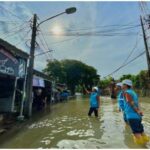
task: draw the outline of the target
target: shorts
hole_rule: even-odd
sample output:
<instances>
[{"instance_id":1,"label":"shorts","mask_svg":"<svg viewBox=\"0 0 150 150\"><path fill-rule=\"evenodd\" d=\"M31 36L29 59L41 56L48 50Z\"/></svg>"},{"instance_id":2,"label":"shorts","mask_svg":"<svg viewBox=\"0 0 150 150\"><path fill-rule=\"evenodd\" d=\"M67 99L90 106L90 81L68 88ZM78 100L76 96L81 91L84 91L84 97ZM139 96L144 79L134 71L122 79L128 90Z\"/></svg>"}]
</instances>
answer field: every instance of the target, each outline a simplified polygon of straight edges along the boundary
<instances>
[{"instance_id":1,"label":"shorts","mask_svg":"<svg viewBox=\"0 0 150 150\"><path fill-rule=\"evenodd\" d=\"M140 119L128 119L128 122L132 130L133 135L134 134L139 133L143 133L144 131L144 129L142 123L141 124L142 120Z\"/></svg>"},{"instance_id":2,"label":"shorts","mask_svg":"<svg viewBox=\"0 0 150 150\"><path fill-rule=\"evenodd\" d=\"M98 117L98 108L96 107L90 107L88 114L88 116L91 116L94 111L95 116Z\"/></svg>"}]
</instances>

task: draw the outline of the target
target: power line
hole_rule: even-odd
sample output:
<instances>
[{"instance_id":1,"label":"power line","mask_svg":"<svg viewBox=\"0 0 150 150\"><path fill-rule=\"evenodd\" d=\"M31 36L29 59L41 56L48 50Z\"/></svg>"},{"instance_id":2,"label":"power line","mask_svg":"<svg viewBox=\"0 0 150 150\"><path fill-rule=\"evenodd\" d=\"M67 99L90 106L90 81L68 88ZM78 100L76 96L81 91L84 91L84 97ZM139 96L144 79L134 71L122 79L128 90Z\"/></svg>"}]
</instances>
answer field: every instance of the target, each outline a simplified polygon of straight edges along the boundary
<instances>
[{"instance_id":1,"label":"power line","mask_svg":"<svg viewBox=\"0 0 150 150\"><path fill-rule=\"evenodd\" d=\"M24 36L24 38L20 40L21 41L14 45L17 46L21 44L21 43L26 42L23 40L25 40L27 35L28 35L31 30L30 28L29 32L28 30Z\"/></svg>"},{"instance_id":2,"label":"power line","mask_svg":"<svg viewBox=\"0 0 150 150\"><path fill-rule=\"evenodd\" d=\"M128 60L136 48L138 44L138 34L139 34L138 32L135 44L133 48L126 59L125 60L122 65L124 65Z\"/></svg>"},{"instance_id":3,"label":"power line","mask_svg":"<svg viewBox=\"0 0 150 150\"><path fill-rule=\"evenodd\" d=\"M129 64L144 54L145 54L145 51L142 52L137 56L125 64L121 66L115 70L111 73L104 77L105 78L117 72L121 69Z\"/></svg>"},{"instance_id":4,"label":"power line","mask_svg":"<svg viewBox=\"0 0 150 150\"><path fill-rule=\"evenodd\" d=\"M69 32L72 31L70 32L74 31L73 32L75 31L88 30L94 30L98 28L102 28L106 27L104 28L109 27L110 29L105 30L107 29L102 29L105 31L99 31L102 32L108 32L113 31L126 30L134 28L140 27L140 24L135 24L137 25L132 26L134 25L126 27L122 26L121 25L119 29L119 26L118 26L117 25L113 27L116 27L118 28L113 28L111 30L110 26L111 27L111 25L109 26L104 26L92 28L83 29L73 30L65 30ZM112 24L112 28L113 26Z\"/></svg>"},{"instance_id":5,"label":"power line","mask_svg":"<svg viewBox=\"0 0 150 150\"><path fill-rule=\"evenodd\" d=\"M48 50L50 49L47 43L43 33L40 27L39 28L44 42L43 45L45 43L46 46ZM48 57L50 57L50 54L48 52Z\"/></svg>"},{"instance_id":6,"label":"power line","mask_svg":"<svg viewBox=\"0 0 150 150\"><path fill-rule=\"evenodd\" d=\"M125 26L119 26L122 28L119 28L118 29L117 25L115 25L103 26L104 27L116 26L117 27L117 28L113 29L115 28L105 29L93 31L89 31L91 29L89 28L85 29L71 30L64 30L66 31L62 34L59 34L59 36L108 36L110 35L105 35L107 34L111 34L110 36L127 36L126 33L127 35L126 31L125 33L120 32L122 33L116 33L116 31L122 31L129 30L134 28L138 28L142 25L139 24L135 24L137 25L128 26L128 27L124 25ZM58 36L58 34L54 34L53 32L47 32L49 33L44 33L45 35L54 36ZM84 31L80 32L73 32L75 31L79 31L81 30L88 30L88 32L87 31L83 32ZM92 28L92 29L96 29L97 27L96 28ZM129 34L131 35L131 31ZM102 28L102 25L101 27Z\"/></svg>"},{"instance_id":7,"label":"power line","mask_svg":"<svg viewBox=\"0 0 150 150\"><path fill-rule=\"evenodd\" d=\"M26 27L24 27L20 29L16 31L15 31L9 35L6 36L2 39L6 39L7 38L15 35L19 32L24 31L24 29L28 28Z\"/></svg>"},{"instance_id":8,"label":"power line","mask_svg":"<svg viewBox=\"0 0 150 150\"><path fill-rule=\"evenodd\" d=\"M1 6L0 7L12 15L16 17L22 21L25 22L27 22L27 20L25 20L21 17L15 14L9 10Z\"/></svg>"},{"instance_id":9,"label":"power line","mask_svg":"<svg viewBox=\"0 0 150 150\"><path fill-rule=\"evenodd\" d=\"M140 3L139 1L139 6L141 10L141 11L143 14L144 15L149 14L149 10L150 11L148 7L147 2L141 1Z\"/></svg>"},{"instance_id":10,"label":"power line","mask_svg":"<svg viewBox=\"0 0 150 150\"><path fill-rule=\"evenodd\" d=\"M7 31L2 34L1 35L1 36L4 35L16 32L21 29L24 25L28 26L27 22L25 25L24 23L20 25L16 27L16 25L14 28L10 29L12 31ZM17 29L17 30L16 31L16 29Z\"/></svg>"},{"instance_id":11,"label":"power line","mask_svg":"<svg viewBox=\"0 0 150 150\"><path fill-rule=\"evenodd\" d=\"M20 23L20 21L15 21L5 20L1 20L0 18L0 22L9 24L13 24Z\"/></svg>"},{"instance_id":12,"label":"power line","mask_svg":"<svg viewBox=\"0 0 150 150\"><path fill-rule=\"evenodd\" d=\"M45 54L53 51L54 50L50 50L40 53L36 54L35 57L40 55L44 55Z\"/></svg>"},{"instance_id":13,"label":"power line","mask_svg":"<svg viewBox=\"0 0 150 150\"><path fill-rule=\"evenodd\" d=\"M36 38L38 38L41 44L39 45L41 45L40 48L43 52L42 53L46 51L44 50L48 48L46 47L45 46L41 38L39 36ZM50 56L46 53L47 58L49 59ZM41 47L42 45L43 47L44 48ZM48 50L49 52L49 49Z\"/></svg>"},{"instance_id":14,"label":"power line","mask_svg":"<svg viewBox=\"0 0 150 150\"><path fill-rule=\"evenodd\" d=\"M118 31L123 31L139 27L141 26L139 25L135 26L129 27L124 28L116 29L100 30L96 31L80 32L67 32L60 34L58 35L60 36L125 36L133 34L135 34L135 32L115 32ZM54 36L59 36L57 35L59 34L55 34L51 32L47 32L49 33L45 33L45 35Z\"/></svg>"},{"instance_id":15,"label":"power line","mask_svg":"<svg viewBox=\"0 0 150 150\"><path fill-rule=\"evenodd\" d=\"M145 51L142 52L137 56L133 59L131 60L123 66L122 67L122 68L126 66L141 56L145 54Z\"/></svg>"},{"instance_id":16,"label":"power line","mask_svg":"<svg viewBox=\"0 0 150 150\"><path fill-rule=\"evenodd\" d=\"M68 31L69 30L70 31L74 31L87 30L91 30L99 28L103 28L114 27L121 27L130 26L128 27L133 26L133 25L135 26L139 25L141 24L136 24L134 25L132 21L131 23L130 21L130 23L124 24L121 25L121 24L105 25L97 26L93 27L89 28L91 27L87 27L76 29L65 29ZM138 22L136 20L136 22L136 23ZM135 23L135 20L134 22L134 23Z\"/></svg>"},{"instance_id":17,"label":"power line","mask_svg":"<svg viewBox=\"0 0 150 150\"><path fill-rule=\"evenodd\" d=\"M61 43L62 43L73 40L78 39L78 37L73 37L75 38L71 38L57 42L51 43L49 44L53 45L57 45Z\"/></svg>"},{"instance_id":18,"label":"power line","mask_svg":"<svg viewBox=\"0 0 150 150\"><path fill-rule=\"evenodd\" d=\"M38 26L40 32L42 37L42 40L39 36L39 38L44 48L43 51L45 51L45 49L50 50L49 45L47 43L41 28ZM51 59L50 53L46 53L46 54L49 60L50 59ZM43 38L44 44L42 41ZM38 31L38 33L39 33L39 32Z\"/></svg>"},{"instance_id":19,"label":"power line","mask_svg":"<svg viewBox=\"0 0 150 150\"><path fill-rule=\"evenodd\" d=\"M124 27L125 26L121 26L119 29L119 26L113 26L109 25L111 26L108 26L104 27L106 26L97 27L89 28L75 29L66 29L63 31L70 32L75 32L79 31L82 32L88 30L89 31L90 29L90 31L94 30L98 30L101 29L105 31L106 30L107 31L111 30L110 31L118 30L129 29L139 27L139 24L136 25L132 26Z\"/></svg>"},{"instance_id":20,"label":"power line","mask_svg":"<svg viewBox=\"0 0 150 150\"><path fill-rule=\"evenodd\" d=\"M118 36L133 36L137 35L137 32L133 32L119 33L96 33L91 32L87 33L73 33L69 34L71 33L67 34L59 34L61 35L53 34L48 34L45 36L77 36L75 37L84 36L99 36L103 37L107 36L105 37Z\"/></svg>"}]
</instances>

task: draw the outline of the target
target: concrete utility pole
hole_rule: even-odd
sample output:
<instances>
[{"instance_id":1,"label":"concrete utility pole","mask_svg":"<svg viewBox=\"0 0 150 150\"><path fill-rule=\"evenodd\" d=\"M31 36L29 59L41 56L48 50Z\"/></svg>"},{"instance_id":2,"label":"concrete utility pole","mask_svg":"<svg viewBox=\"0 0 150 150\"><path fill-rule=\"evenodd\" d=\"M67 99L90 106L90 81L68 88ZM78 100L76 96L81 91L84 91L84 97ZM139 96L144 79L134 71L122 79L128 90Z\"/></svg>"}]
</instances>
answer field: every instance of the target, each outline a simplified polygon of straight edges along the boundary
<instances>
[{"instance_id":1,"label":"concrete utility pole","mask_svg":"<svg viewBox=\"0 0 150 150\"><path fill-rule=\"evenodd\" d=\"M38 15L34 14L33 21L32 33L31 44L30 52L29 63L28 71L27 84L27 104L26 109L27 107L27 114L29 118L32 114L32 98L33 100L32 89L33 75L34 61L34 57L35 47L36 39L37 23L37 16Z\"/></svg>"},{"instance_id":2,"label":"concrete utility pole","mask_svg":"<svg viewBox=\"0 0 150 150\"><path fill-rule=\"evenodd\" d=\"M142 16L140 16L141 23L143 34L144 43L145 47L146 54L148 67L148 74L150 80L150 57L147 43L146 36L143 23L142 18Z\"/></svg>"},{"instance_id":3,"label":"concrete utility pole","mask_svg":"<svg viewBox=\"0 0 150 150\"><path fill-rule=\"evenodd\" d=\"M34 14L33 21L32 33L31 42L30 54L29 61L29 65L27 73L28 74L27 79L27 92L26 103L27 101L26 106L26 112L29 118L30 116L31 118L32 113L32 109L33 93L32 87L33 81L33 77L34 61L35 46L36 40L36 35L37 29L39 26L40 25L45 22L58 16L65 14L72 14L76 12L76 8L74 7L70 7L72 8L67 8L65 11L60 13L56 15L51 17L44 20L38 24L37 23L37 16L38 15Z\"/></svg>"}]
</instances>

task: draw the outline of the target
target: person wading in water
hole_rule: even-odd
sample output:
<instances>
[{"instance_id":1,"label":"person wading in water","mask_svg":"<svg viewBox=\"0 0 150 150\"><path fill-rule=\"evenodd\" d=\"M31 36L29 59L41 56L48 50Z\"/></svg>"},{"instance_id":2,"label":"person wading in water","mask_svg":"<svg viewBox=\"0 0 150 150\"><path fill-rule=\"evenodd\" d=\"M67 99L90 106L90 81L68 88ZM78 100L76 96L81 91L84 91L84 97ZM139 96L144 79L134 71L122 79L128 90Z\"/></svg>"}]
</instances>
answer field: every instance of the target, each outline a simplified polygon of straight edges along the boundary
<instances>
[{"instance_id":1,"label":"person wading in water","mask_svg":"<svg viewBox=\"0 0 150 150\"><path fill-rule=\"evenodd\" d=\"M139 103L137 94L135 92L132 88L132 81L128 79L126 79L122 81L123 86L122 86L124 93L124 111L129 125L133 133L133 138L135 143L138 144L144 144L148 142L149 142L150 138L144 133L144 128L142 122L142 118L143 114L139 107Z\"/></svg>"},{"instance_id":2,"label":"person wading in water","mask_svg":"<svg viewBox=\"0 0 150 150\"><path fill-rule=\"evenodd\" d=\"M98 92L98 88L97 87L93 87L92 90L92 92L89 92L89 91L85 89L88 94L90 94L90 108L88 114L88 116L91 116L94 111L95 117L98 117L98 112L100 105L100 97Z\"/></svg>"}]
</instances>

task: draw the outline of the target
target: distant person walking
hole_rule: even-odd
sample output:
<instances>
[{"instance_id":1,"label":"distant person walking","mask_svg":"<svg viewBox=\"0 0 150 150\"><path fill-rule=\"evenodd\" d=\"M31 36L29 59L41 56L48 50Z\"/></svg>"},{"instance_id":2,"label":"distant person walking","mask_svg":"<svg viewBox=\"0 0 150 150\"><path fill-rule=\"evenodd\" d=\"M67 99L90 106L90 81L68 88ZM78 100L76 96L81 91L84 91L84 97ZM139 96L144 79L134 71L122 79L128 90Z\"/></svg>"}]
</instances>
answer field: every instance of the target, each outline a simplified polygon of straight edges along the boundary
<instances>
[{"instance_id":1,"label":"distant person walking","mask_svg":"<svg viewBox=\"0 0 150 150\"><path fill-rule=\"evenodd\" d=\"M114 79L113 78L110 84L111 99L113 99L111 100L116 99L115 86L116 84Z\"/></svg>"},{"instance_id":2,"label":"distant person walking","mask_svg":"<svg viewBox=\"0 0 150 150\"><path fill-rule=\"evenodd\" d=\"M86 90L86 92L90 94L90 108L88 114L88 116L91 116L94 111L95 117L98 117L98 110L100 106L100 96L98 92L98 88L97 87L93 87L92 90L92 92L90 92Z\"/></svg>"},{"instance_id":3,"label":"distant person walking","mask_svg":"<svg viewBox=\"0 0 150 150\"><path fill-rule=\"evenodd\" d=\"M142 122L142 118L143 114L139 107L139 103L137 94L135 92L132 88L132 81L127 79L125 80L123 80L123 87L122 87L124 91L124 110L129 126L130 126L133 133L133 138L135 143L138 144L144 144L150 141L149 137L144 133L144 128Z\"/></svg>"}]
</instances>

